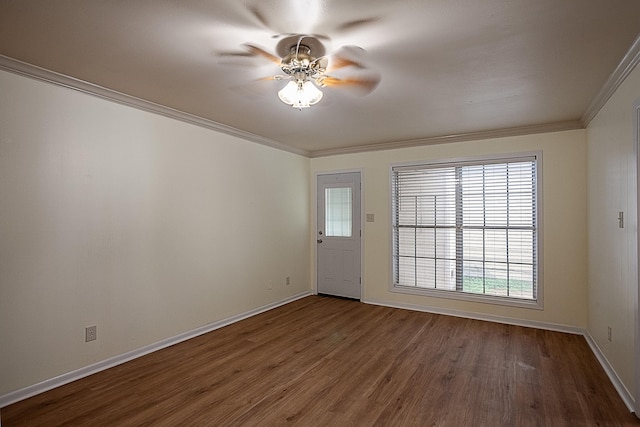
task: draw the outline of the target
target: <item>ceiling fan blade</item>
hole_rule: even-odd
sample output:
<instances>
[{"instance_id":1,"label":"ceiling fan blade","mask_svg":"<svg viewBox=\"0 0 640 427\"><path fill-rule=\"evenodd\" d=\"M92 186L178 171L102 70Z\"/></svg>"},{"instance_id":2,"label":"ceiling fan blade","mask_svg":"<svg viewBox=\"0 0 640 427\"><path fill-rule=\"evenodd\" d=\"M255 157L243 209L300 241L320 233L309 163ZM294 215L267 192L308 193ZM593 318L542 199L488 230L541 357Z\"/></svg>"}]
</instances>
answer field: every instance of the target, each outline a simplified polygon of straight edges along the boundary
<instances>
[{"instance_id":1,"label":"ceiling fan blade","mask_svg":"<svg viewBox=\"0 0 640 427\"><path fill-rule=\"evenodd\" d=\"M350 31L359 27L365 26L376 22L381 19L377 17L371 17L369 18L364 18L346 22L336 27L336 30L341 32Z\"/></svg>"},{"instance_id":2,"label":"ceiling fan blade","mask_svg":"<svg viewBox=\"0 0 640 427\"><path fill-rule=\"evenodd\" d=\"M250 52L246 51L222 51L218 52L212 52L213 57L214 56L225 57L254 57L255 55Z\"/></svg>"},{"instance_id":3,"label":"ceiling fan blade","mask_svg":"<svg viewBox=\"0 0 640 427\"><path fill-rule=\"evenodd\" d=\"M366 67L359 62L339 55L334 55L329 58L328 66L327 67L327 71L330 72L343 68L347 67L352 66L359 68L364 68Z\"/></svg>"},{"instance_id":4,"label":"ceiling fan blade","mask_svg":"<svg viewBox=\"0 0 640 427\"><path fill-rule=\"evenodd\" d=\"M328 41L330 41L330 37L326 35L322 34L314 33L312 34L308 34L308 36L318 39Z\"/></svg>"},{"instance_id":5,"label":"ceiling fan blade","mask_svg":"<svg viewBox=\"0 0 640 427\"><path fill-rule=\"evenodd\" d=\"M320 68L326 71L329 65L329 57L327 56L323 56L314 60L313 63L317 65Z\"/></svg>"},{"instance_id":6,"label":"ceiling fan blade","mask_svg":"<svg viewBox=\"0 0 640 427\"><path fill-rule=\"evenodd\" d=\"M278 38L285 38L294 36L299 37L311 37L320 40L324 40L329 41L330 37L326 35L320 34L310 34L290 33L283 33L279 34L275 34L271 36L271 37L275 39Z\"/></svg>"},{"instance_id":7,"label":"ceiling fan blade","mask_svg":"<svg viewBox=\"0 0 640 427\"><path fill-rule=\"evenodd\" d=\"M360 77L362 78L354 77L339 78L331 76L325 75L318 79L318 84L323 87L350 87L356 89L363 94L367 94L371 92L376 88L380 81L380 76Z\"/></svg>"},{"instance_id":8,"label":"ceiling fan blade","mask_svg":"<svg viewBox=\"0 0 640 427\"><path fill-rule=\"evenodd\" d=\"M248 43L244 45L251 54L265 58L279 66L280 66L281 62L281 58L278 57L255 45Z\"/></svg>"},{"instance_id":9,"label":"ceiling fan blade","mask_svg":"<svg viewBox=\"0 0 640 427\"><path fill-rule=\"evenodd\" d=\"M334 54L330 56L327 71L329 72L350 66L362 69L366 68L366 66L356 58L364 56L365 50L358 46L341 46Z\"/></svg>"},{"instance_id":10,"label":"ceiling fan blade","mask_svg":"<svg viewBox=\"0 0 640 427\"><path fill-rule=\"evenodd\" d=\"M218 63L222 65L238 66L243 67L247 67L256 68L256 62L255 55L250 52L246 51L226 51L224 52L213 52L212 55L218 58Z\"/></svg>"},{"instance_id":11,"label":"ceiling fan blade","mask_svg":"<svg viewBox=\"0 0 640 427\"><path fill-rule=\"evenodd\" d=\"M264 15L257 7L253 6L247 6L247 8L251 13L262 25L268 29L272 26L270 24Z\"/></svg>"},{"instance_id":12,"label":"ceiling fan blade","mask_svg":"<svg viewBox=\"0 0 640 427\"><path fill-rule=\"evenodd\" d=\"M277 80L275 81L287 80L291 79L291 76L286 75L282 74L284 75L276 75L264 77L257 79L257 81L268 81Z\"/></svg>"}]
</instances>

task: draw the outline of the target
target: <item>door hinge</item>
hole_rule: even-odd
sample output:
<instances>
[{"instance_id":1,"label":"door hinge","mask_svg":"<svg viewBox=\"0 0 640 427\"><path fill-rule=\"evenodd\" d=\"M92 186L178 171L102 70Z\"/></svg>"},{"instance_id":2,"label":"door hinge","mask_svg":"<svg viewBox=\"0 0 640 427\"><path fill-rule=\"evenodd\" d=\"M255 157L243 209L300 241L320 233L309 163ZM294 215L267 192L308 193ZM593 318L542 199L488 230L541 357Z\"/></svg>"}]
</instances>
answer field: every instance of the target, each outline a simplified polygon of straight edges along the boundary
<instances>
[{"instance_id":1,"label":"door hinge","mask_svg":"<svg viewBox=\"0 0 640 427\"><path fill-rule=\"evenodd\" d=\"M359 280L359 284L363 283L362 282L362 278L360 276Z\"/></svg>"}]
</instances>

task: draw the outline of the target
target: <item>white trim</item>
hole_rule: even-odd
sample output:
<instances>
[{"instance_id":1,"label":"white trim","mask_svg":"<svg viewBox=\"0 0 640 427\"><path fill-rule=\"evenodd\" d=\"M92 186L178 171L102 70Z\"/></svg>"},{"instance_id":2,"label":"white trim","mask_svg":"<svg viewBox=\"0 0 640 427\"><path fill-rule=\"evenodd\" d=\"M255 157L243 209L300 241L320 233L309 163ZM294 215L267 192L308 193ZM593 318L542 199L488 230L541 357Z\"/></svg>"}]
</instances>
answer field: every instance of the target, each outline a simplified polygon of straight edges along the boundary
<instances>
[{"instance_id":1,"label":"white trim","mask_svg":"<svg viewBox=\"0 0 640 427\"><path fill-rule=\"evenodd\" d=\"M391 283L389 292L437 298L440 299L448 299L489 304L522 308L536 310L544 310L543 306L534 300L519 299L512 297L483 294L476 294L459 291L446 291L439 289L422 288L411 286L394 285Z\"/></svg>"},{"instance_id":2,"label":"white trim","mask_svg":"<svg viewBox=\"0 0 640 427\"><path fill-rule=\"evenodd\" d=\"M580 119L556 122L457 134L445 135L332 149L309 151L289 146L274 140L257 135L200 117L154 103L49 70L2 55L0 55L0 69L16 74L57 85L142 110L154 113L231 135L274 148L312 158L319 157L430 145L507 137L581 129L587 126L640 61L640 36L638 36L619 64L598 93Z\"/></svg>"},{"instance_id":3,"label":"white trim","mask_svg":"<svg viewBox=\"0 0 640 427\"><path fill-rule=\"evenodd\" d=\"M398 149L440 144L502 138L506 137L519 136L583 129L585 129L580 120L571 120L567 121L499 129L458 134L429 137L415 139L364 145L350 147L320 150L315 150L310 153L311 158L386 150Z\"/></svg>"},{"instance_id":4,"label":"white trim","mask_svg":"<svg viewBox=\"0 0 640 427\"><path fill-rule=\"evenodd\" d=\"M290 146L277 141L222 124L205 118L180 111L66 75L42 68L4 55L0 55L0 69L22 76L53 84L145 111L150 112L248 140L263 145L311 158L342 154L355 153L447 143L477 140L579 129L583 129L582 123L578 120L542 124L450 135L439 136L350 147L333 149L310 151Z\"/></svg>"},{"instance_id":5,"label":"white trim","mask_svg":"<svg viewBox=\"0 0 640 427\"><path fill-rule=\"evenodd\" d=\"M634 412L634 400L632 395L619 377L610 363L593 338L586 329L583 334L590 348L609 378L618 393L630 412ZM637 411L635 415L638 415Z\"/></svg>"},{"instance_id":6,"label":"white trim","mask_svg":"<svg viewBox=\"0 0 640 427\"><path fill-rule=\"evenodd\" d=\"M547 123L466 133L421 138L415 139L364 145L351 147L311 151L310 158L375 151L396 149L439 144L489 139L563 131L581 129L585 129L637 65L640 61L640 34L634 41L625 55L588 107L579 120L573 120L551 123Z\"/></svg>"},{"instance_id":7,"label":"white trim","mask_svg":"<svg viewBox=\"0 0 640 427\"><path fill-rule=\"evenodd\" d=\"M310 152L283 144L279 142L198 116L171 108L101 86L29 64L0 54L0 69L22 76L59 86L127 106L212 130L273 148L308 157L310 156Z\"/></svg>"},{"instance_id":8,"label":"white trim","mask_svg":"<svg viewBox=\"0 0 640 427\"><path fill-rule=\"evenodd\" d=\"M581 120L585 129L594 118L633 70L640 61L640 35L638 35L627 52L616 68L605 83L582 116Z\"/></svg>"},{"instance_id":9,"label":"white trim","mask_svg":"<svg viewBox=\"0 0 640 427\"><path fill-rule=\"evenodd\" d=\"M351 169L343 169L327 171L316 171L315 174L316 177L322 175L346 174L351 173L363 173L363 169L360 169L355 168Z\"/></svg>"},{"instance_id":10,"label":"white trim","mask_svg":"<svg viewBox=\"0 0 640 427\"><path fill-rule=\"evenodd\" d=\"M605 371L611 382L630 412L634 412L634 399L625 386L611 365L586 329L572 326L529 320L512 318L500 316L429 306L423 306L401 303L392 303L372 299L368 300L363 300L364 303L394 308L403 309L464 318L539 329L578 335L582 335L596 358Z\"/></svg>"},{"instance_id":11,"label":"white trim","mask_svg":"<svg viewBox=\"0 0 640 427\"><path fill-rule=\"evenodd\" d=\"M310 295L309 290L276 302L271 303L243 313L220 320L137 349L112 357L96 363L12 392L0 396L0 408L47 391L121 364L201 335L253 316L273 309Z\"/></svg>"},{"instance_id":12,"label":"white trim","mask_svg":"<svg viewBox=\"0 0 640 427\"><path fill-rule=\"evenodd\" d=\"M495 315L471 312L460 310L444 308L433 306L426 306L414 304L388 302L372 299L367 299L364 303L394 308L405 309L410 310L470 319L488 321L496 323L506 324L559 332L583 335L585 330L582 328L571 326L523 319L513 318Z\"/></svg>"},{"instance_id":13,"label":"white trim","mask_svg":"<svg viewBox=\"0 0 640 427\"><path fill-rule=\"evenodd\" d=\"M635 354L633 360L635 360L635 414L640 419L640 237L638 233L638 227L640 224L640 97L635 102L633 108L633 119L632 117L634 145L636 157L636 228L635 232L636 244L636 290L637 294L635 304L634 316L635 334Z\"/></svg>"},{"instance_id":14,"label":"white trim","mask_svg":"<svg viewBox=\"0 0 640 427\"><path fill-rule=\"evenodd\" d=\"M221 320L138 349L105 360L16 391L0 396L0 409L17 402L58 387L162 349L212 331L250 317L270 310L310 295L310 291L305 291L281 301L269 304L247 312ZM633 398L620 379L613 368L586 329L565 325L497 316L436 307L422 306L400 303L392 303L363 298L361 302L368 304L394 308L411 310L471 319L540 329L579 335L583 335L594 354L630 411L633 412L634 404Z\"/></svg>"},{"instance_id":15,"label":"white trim","mask_svg":"<svg viewBox=\"0 0 640 427\"><path fill-rule=\"evenodd\" d=\"M537 157L542 158L542 150L533 150L535 151L530 151L503 153L493 153L474 156L470 156L450 158L421 159L402 162L395 162L390 165L390 173L393 168L402 167L407 167L427 165L449 165L451 164L460 165L468 163L473 164L477 164L483 162L493 162L498 163L502 161L511 161L520 159L525 160L530 160Z\"/></svg>"}]
</instances>

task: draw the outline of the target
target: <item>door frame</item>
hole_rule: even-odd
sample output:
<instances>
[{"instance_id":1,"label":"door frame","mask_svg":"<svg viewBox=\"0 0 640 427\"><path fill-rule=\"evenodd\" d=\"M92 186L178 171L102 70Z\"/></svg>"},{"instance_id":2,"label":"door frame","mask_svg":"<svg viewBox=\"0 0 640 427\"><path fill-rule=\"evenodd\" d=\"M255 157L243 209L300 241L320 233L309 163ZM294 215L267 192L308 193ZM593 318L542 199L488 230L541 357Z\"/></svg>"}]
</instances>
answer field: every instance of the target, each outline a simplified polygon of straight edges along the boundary
<instances>
[{"instance_id":1,"label":"door frame","mask_svg":"<svg viewBox=\"0 0 640 427\"><path fill-rule=\"evenodd\" d=\"M310 232L310 243L312 247L312 261L313 265L312 274L312 294L318 295L318 249L316 232L318 221L318 196L317 192L318 184L318 177L324 175L330 175L352 173L358 173L360 176L361 189L360 190L360 227L361 231L360 244L360 275L361 279L360 286L360 301L365 301L364 285L365 281L364 274L364 242L365 238L364 215L364 194L365 186L363 169L339 169L341 170L318 171L314 172L314 178L312 183L313 207L313 223Z\"/></svg>"},{"instance_id":2,"label":"door frame","mask_svg":"<svg viewBox=\"0 0 640 427\"><path fill-rule=\"evenodd\" d=\"M635 375L635 393L634 397L635 403L635 415L640 419L640 238L638 228L640 225L640 97L634 102L633 111L633 119L632 117L636 165L635 169L636 175L636 228L635 232L636 246L636 255L635 259L636 265L636 276L637 298L635 306L635 317L634 321L635 329Z\"/></svg>"}]
</instances>

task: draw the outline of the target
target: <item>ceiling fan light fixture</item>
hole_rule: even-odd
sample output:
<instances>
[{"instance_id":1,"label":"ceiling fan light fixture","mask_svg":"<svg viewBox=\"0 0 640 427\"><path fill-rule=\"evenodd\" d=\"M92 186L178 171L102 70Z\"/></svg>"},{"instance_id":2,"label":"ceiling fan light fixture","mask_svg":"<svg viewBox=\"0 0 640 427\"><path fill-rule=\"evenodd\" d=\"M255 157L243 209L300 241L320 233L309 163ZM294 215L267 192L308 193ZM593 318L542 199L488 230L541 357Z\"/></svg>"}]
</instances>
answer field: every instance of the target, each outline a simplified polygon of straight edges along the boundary
<instances>
[{"instance_id":1,"label":"ceiling fan light fixture","mask_svg":"<svg viewBox=\"0 0 640 427\"><path fill-rule=\"evenodd\" d=\"M310 80L298 80L296 81L291 81L282 89L278 93L280 100L284 103L298 109L308 108L322 100L323 94Z\"/></svg>"}]
</instances>

